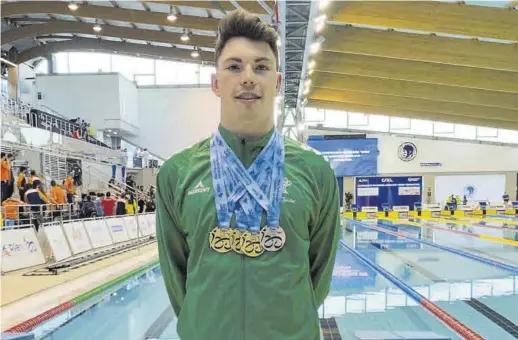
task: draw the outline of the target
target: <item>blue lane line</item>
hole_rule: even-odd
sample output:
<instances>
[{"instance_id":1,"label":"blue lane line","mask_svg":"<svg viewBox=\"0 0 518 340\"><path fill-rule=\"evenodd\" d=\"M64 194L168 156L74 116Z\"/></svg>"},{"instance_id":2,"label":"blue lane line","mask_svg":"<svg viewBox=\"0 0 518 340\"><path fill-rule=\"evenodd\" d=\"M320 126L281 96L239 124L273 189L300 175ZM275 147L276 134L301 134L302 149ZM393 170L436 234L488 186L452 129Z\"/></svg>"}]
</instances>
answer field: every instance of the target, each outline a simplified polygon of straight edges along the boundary
<instances>
[{"instance_id":1,"label":"blue lane line","mask_svg":"<svg viewBox=\"0 0 518 340\"><path fill-rule=\"evenodd\" d=\"M391 282L412 298L415 301L419 304L426 298L416 291L411 287L375 263L371 261L361 254L361 253L347 245L343 240L340 240L340 244L343 246L367 265L376 271L380 273Z\"/></svg>"},{"instance_id":2,"label":"blue lane line","mask_svg":"<svg viewBox=\"0 0 518 340\"><path fill-rule=\"evenodd\" d=\"M398 232L396 232L382 228L370 226L358 221L353 221L359 224L363 227L387 233L388 234L394 234L401 237L423 244L449 252L492 266L497 267L501 269L506 270L518 275L518 267L513 266L500 262L481 257L470 253L431 242L414 238ZM378 224L390 226L396 226L393 224L387 224L382 221L378 221Z\"/></svg>"},{"instance_id":3,"label":"blue lane line","mask_svg":"<svg viewBox=\"0 0 518 340\"><path fill-rule=\"evenodd\" d=\"M426 298L411 287L387 271L377 264L368 259L359 252L349 246L342 240L340 240L340 244L348 250L366 265L378 272L400 289L411 298L437 318L443 322L453 331L462 336L462 338L480 340L485 339L479 335L437 305Z\"/></svg>"}]
</instances>

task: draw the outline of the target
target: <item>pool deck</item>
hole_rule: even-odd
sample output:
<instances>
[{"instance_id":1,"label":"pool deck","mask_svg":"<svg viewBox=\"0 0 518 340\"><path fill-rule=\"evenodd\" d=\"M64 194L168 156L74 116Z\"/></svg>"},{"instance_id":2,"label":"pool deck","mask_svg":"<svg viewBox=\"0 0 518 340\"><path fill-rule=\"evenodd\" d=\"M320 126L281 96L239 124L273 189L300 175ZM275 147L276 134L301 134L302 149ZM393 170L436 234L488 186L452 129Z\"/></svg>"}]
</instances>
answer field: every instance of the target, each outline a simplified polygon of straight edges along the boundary
<instances>
[{"instance_id":1,"label":"pool deck","mask_svg":"<svg viewBox=\"0 0 518 340\"><path fill-rule=\"evenodd\" d=\"M31 270L26 269L2 275L0 284L1 296L0 304L1 308L1 331L4 331L15 325L72 299L101 285L158 259L158 251L156 242L110 258L89 264L58 275L34 276L22 276Z\"/></svg>"}]
</instances>

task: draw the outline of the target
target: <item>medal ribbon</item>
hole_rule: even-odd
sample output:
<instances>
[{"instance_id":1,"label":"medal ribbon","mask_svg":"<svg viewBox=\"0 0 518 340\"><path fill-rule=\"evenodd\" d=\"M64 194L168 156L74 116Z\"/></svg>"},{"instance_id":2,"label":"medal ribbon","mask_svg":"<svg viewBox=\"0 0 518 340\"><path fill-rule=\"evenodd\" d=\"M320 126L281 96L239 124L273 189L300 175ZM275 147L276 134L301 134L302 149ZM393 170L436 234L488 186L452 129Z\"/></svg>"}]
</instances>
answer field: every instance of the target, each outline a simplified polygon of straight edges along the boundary
<instances>
[{"instance_id":1,"label":"medal ribbon","mask_svg":"<svg viewBox=\"0 0 518 340\"><path fill-rule=\"evenodd\" d=\"M284 147L282 137L276 130L269 141L247 171L243 165L223 139L218 130L211 141L210 150L211 166L219 226L223 228L229 228L232 212L236 211L236 220L238 229L248 229L252 232L260 231L260 225L263 208L267 213L267 220L268 226L278 226L280 218L280 206L283 188ZM230 197L226 196L229 191ZM269 195L264 194L269 191Z\"/></svg>"}]
</instances>

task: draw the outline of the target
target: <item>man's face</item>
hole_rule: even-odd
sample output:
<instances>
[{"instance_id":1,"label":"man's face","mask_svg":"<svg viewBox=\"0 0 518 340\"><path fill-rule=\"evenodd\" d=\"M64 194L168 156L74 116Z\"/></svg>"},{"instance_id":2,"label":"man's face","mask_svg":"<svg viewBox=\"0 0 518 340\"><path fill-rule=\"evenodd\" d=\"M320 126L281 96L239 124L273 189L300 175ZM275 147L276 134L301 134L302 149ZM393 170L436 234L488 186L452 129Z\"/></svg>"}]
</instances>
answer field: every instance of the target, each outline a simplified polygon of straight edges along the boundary
<instances>
[{"instance_id":1,"label":"man's face","mask_svg":"<svg viewBox=\"0 0 518 340\"><path fill-rule=\"evenodd\" d=\"M228 115L233 118L252 119L272 117L275 98L280 88L281 74L277 72L275 56L267 42L255 41L242 37L229 39L222 51L218 62L216 74L212 78L212 91L222 99L222 114Z\"/></svg>"}]
</instances>

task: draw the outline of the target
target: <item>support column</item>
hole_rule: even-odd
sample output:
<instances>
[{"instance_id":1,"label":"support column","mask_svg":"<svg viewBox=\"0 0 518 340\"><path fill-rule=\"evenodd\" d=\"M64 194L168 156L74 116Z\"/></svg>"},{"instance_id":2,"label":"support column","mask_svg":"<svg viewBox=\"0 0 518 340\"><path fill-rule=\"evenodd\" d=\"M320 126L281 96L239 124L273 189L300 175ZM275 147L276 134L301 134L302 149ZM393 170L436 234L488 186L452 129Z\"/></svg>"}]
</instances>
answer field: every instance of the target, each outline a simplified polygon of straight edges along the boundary
<instances>
[{"instance_id":1,"label":"support column","mask_svg":"<svg viewBox=\"0 0 518 340\"><path fill-rule=\"evenodd\" d=\"M19 96L18 77L18 67L10 66L8 68L8 97L14 100L18 100Z\"/></svg>"},{"instance_id":2,"label":"support column","mask_svg":"<svg viewBox=\"0 0 518 340\"><path fill-rule=\"evenodd\" d=\"M54 55L49 55L46 57L47 63L47 74L51 75L56 73L56 61Z\"/></svg>"}]
</instances>

